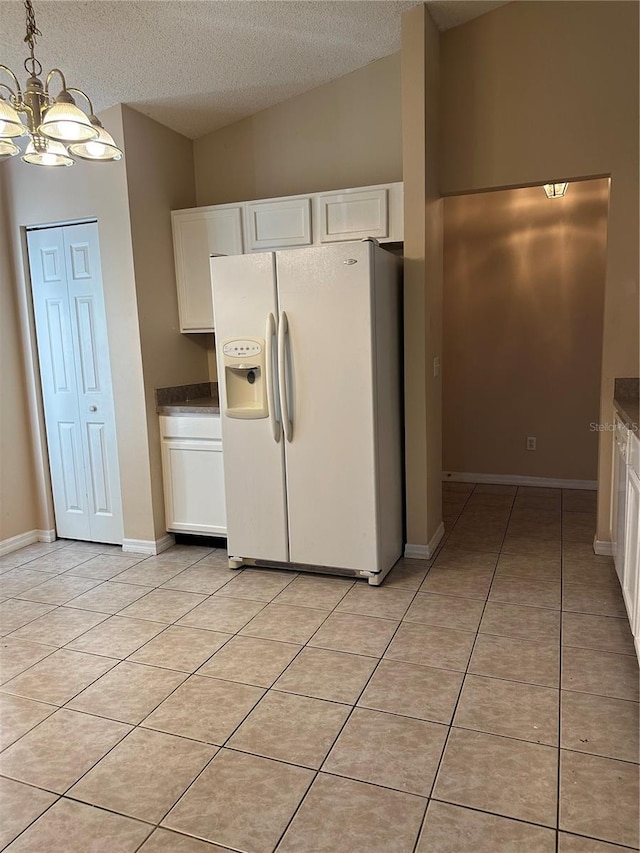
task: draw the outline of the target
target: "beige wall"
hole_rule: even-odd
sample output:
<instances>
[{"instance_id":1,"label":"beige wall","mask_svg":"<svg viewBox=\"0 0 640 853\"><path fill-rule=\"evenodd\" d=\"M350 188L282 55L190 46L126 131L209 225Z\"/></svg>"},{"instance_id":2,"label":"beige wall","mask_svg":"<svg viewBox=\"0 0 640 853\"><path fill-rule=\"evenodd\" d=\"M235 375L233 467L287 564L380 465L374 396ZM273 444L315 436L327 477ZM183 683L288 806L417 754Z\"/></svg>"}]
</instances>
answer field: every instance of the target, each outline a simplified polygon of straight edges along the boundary
<instances>
[{"instance_id":1,"label":"beige wall","mask_svg":"<svg viewBox=\"0 0 640 853\"><path fill-rule=\"evenodd\" d=\"M126 172L137 303L148 436L155 533L158 539L166 533L164 515L159 426L155 402L155 389L159 387L208 381L207 353L203 336L181 334L179 327L170 210L195 206L195 194L192 143L186 138L131 109L122 107L126 164Z\"/></svg>"},{"instance_id":2,"label":"beige wall","mask_svg":"<svg viewBox=\"0 0 640 853\"><path fill-rule=\"evenodd\" d=\"M404 14L402 25L402 91L404 218L405 223L404 248L405 429L406 503L407 543L425 547L435 535L442 520L441 489L441 379L433 376L433 358L440 357L442 338L442 205L438 189L439 91L439 34L425 6L420 4Z\"/></svg>"},{"instance_id":3,"label":"beige wall","mask_svg":"<svg viewBox=\"0 0 640 853\"><path fill-rule=\"evenodd\" d=\"M38 464L38 448L44 441L37 396L32 383L35 355L30 339L28 268L22 230L26 225L55 224L93 218L98 222L118 442L125 538L148 540L155 538L155 531L139 323L129 210L126 168L127 158L118 163L102 164L76 163L71 169L51 170L26 165L16 158L3 164L11 247L15 269L15 291L19 306L27 366L24 380L31 393L30 418L37 433L34 454ZM105 125L119 143L123 145L122 111L119 106L106 110L102 117ZM39 527L46 530L54 526L50 502L41 501ZM46 490L45 477L36 469L38 488Z\"/></svg>"},{"instance_id":4,"label":"beige wall","mask_svg":"<svg viewBox=\"0 0 640 853\"><path fill-rule=\"evenodd\" d=\"M638 374L638 4L633 2L514 2L441 35L443 113L441 190L446 194L541 183L554 179L612 175L606 273L600 420L607 422L612 418L613 377ZM598 476L599 486L598 539L609 539L608 511L610 482L611 434L603 431L600 436Z\"/></svg>"},{"instance_id":5,"label":"beige wall","mask_svg":"<svg viewBox=\"0 0 640 853\"><path fill-rule=\"evenodd\" d=\"M598 433L589 428L599 417L600 380L609 180L571 183L565 198L548 200L540 187L449 197L444 202L444 301L443 418L444 440L443 465L445 471L595 480L597 475ZM527 436L537 437L537 451L525 450Z\"/></svg>"},{"instance_id":6,"label":"beige wall","mask_svg":"<svg viewBox=\"0 0 640 853\"><path fill-rule=\"evenodd\" d=\"M197 140L194 144L197 204L204 205L311 192L397 181L402 178L402 151L400 97L400 54L394 54L301 95L290 99Z\"/></svg>"},{"instance_id":7,"label":"beige wall","mask_svg":"<svg viewBox=\"0 0 640 853\"><path fill-rule=\"evenodd\" d=\"M32 435L29 418L29 410L25 379L25 371L20 334L20 324L13 278L13 263L8 230L9 220L1 169L0 172L0 417L0 541L41 528L38 507L38 497L33 460Z\"/></svg>"}]
</instances>

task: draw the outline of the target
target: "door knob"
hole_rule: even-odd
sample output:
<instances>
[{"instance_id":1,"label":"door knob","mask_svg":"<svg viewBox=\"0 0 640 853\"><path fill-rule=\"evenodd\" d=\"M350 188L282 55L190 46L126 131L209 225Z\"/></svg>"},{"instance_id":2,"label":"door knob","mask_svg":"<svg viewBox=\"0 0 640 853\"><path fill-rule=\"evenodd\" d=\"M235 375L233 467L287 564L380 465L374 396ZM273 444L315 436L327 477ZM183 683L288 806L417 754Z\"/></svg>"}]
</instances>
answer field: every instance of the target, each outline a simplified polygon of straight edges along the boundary
<instances>
[{"instance_id":1,"label":"door knob","mask_svg":"<svg viewBox=\"0 0 640 853\"><path fill-rule=\"evenodd\" d=\"M97 411L97 407L96 405L93 405L89 406L89 411L91 412L95 412Z\"/></svg>"}]
</instances>

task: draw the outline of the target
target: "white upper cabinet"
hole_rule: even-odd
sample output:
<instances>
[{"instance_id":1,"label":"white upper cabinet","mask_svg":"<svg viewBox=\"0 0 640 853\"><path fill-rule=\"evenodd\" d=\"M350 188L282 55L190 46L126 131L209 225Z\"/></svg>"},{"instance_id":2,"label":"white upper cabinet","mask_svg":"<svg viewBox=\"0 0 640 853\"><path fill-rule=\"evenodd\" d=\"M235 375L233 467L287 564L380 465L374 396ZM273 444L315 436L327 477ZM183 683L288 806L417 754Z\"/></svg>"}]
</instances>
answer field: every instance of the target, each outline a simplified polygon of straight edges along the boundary
<instances>
[{"instance_id":1,"label":"white upper cabinet","mask_svg":"<svg viewBox=\"0 0 640 853\"><path fill-rule=\"evenodd\" d=\"M403 241L403 183L388 184L340 190L329 192L195 208L172 212L173 233L180 326L181 332L212 332L214 327L209 261L210 255L230 255L315 245L374 237L382 243Z\"/></svg>"},{"instance_id":2,"label":"white upper cabinet","mask_svg":"<svg viewBox=\"0 0 640 853\"><path fill-rule=\"evenodd\" d=\"M248 251L260 251L284 247L307 246L312 245L311 216L311 197L304 197L270 201L249 202L245 205Z\"/></svg>"},{"instance_id":3,"label":"white upper cabinet","mask_svg":"<svg viewBox=\"0 0 640 853\"><path fill-rule=\"evenodd\" d=\"M389 237L389 209L388 198L389 192L386 187L372 190L348 190L338 193L325 193L318 196L319 214L318 218L320 229L319 239L322 243L374 237L380 240Z\"/></svg>"},{"instance_id":4,"label":"white upper cabinet","mask_svg":"<svg viewBox=\"0 0 640 853\"><path fill-rule=\"evenodd\" d=\"M226 205L212 208L198 208L172 212L173 237L180 326L181 332L194 332L213 331L214 327L209 261L209 255L224 255L243 254L242 205Z\"/></svg>"}]
</instances>

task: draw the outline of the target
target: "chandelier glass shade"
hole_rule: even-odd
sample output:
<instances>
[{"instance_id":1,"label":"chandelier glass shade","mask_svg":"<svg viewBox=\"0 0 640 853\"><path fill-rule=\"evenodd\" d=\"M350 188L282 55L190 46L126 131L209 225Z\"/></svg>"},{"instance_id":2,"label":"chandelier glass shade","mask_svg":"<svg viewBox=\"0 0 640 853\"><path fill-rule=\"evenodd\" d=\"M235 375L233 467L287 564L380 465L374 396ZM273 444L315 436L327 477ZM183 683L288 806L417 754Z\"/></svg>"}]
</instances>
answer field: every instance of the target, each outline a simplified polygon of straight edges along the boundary
<instances>
[{"instance_id":1,"label":"chandelier glass shade","mask_svg":"<svg viewBox=\"0 0 640 853\"><path fill-rule=\"evenodd\" d=\"M31 50L24 64L28 76L25 90L20 87L19 79L7 66L0 64L0 70L11 79L12 85L0 81L0 160L22 153L22 160L30 164L48 166L72 166L75 157L88 161L104 162L121 160L122 152L96 116L90 99L82 90L67 86L64 74L55 67L46 76L44 86L41 79L42 66L34 56L36 37L42 33L37 29L31 0L24 0L26 12L26 42ZM88 104L88 114L77 106L71 93L82 96ZM61 81L61 90L54 98L50 91L50 85L57 76ZM24 153L15 141L26 136L28 140Z\"/></svg>"}]
</instances>

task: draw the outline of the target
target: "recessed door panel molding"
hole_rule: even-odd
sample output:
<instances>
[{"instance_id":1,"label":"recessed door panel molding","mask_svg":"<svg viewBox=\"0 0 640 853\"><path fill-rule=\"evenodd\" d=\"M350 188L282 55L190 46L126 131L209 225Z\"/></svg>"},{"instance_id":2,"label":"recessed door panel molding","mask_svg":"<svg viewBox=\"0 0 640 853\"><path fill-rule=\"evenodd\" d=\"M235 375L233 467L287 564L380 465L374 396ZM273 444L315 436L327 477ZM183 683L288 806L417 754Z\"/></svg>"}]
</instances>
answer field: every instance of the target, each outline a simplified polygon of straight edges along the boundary
<instances>
[{"instance_id":1,"label":"recessed door panel molding","mask_svg":"<svg viewBox=\"0 0 640 853\"><path fill-rule=\"evenodd\" d=\"M95 326L93 310L93 299L90 295L75 298L76 320L78 331L80 364L82 381L84 393L94 393L100 391L98 359L95 336Z\"/></svg>"},{"instance_id":2,"label":"recessed door panel molding","mask_svg":"<svg viewBox=\"0 0 640 853\"><path fill-rule=\"evenodd\" d=\"M60 451L60 457L63 489L64 505L66 512L75 513L84 513L84 488L81 453L79 446L77 431L77 424L73 422L58 422L58 440Z\"/></svg>"},{"instance_id":3,"label":"recessed door panel molding","mask_svg":"<svg viewBox=\"0 0 640 853\"><path fill-rule=\"evenodd\" d=\"M74 280L88 279L92 278L90 255L90 246L86 243L76 243L74 242L69 244L69 255L71 263L71 274Z\"/></svg>"},{"instance_id":4,"label":"recessed door panel molding","mask_svg":"<svg viewBox=\"0 0 640 853\"><path fill-rule=\"evenodd\" d=\"M27 235L30 259L33 299L57 534L61 537L112 543L122 543L123 528L115 421L97 227L96 222L29 231Z\"/></svg>"},{"instance_id":5,"label":"recessed door panel molding","mask_svg":"<svg viewBox=\"0 0 640 853\"><path fill-rule=\"evenodd\" d=\"M69 330L64 328L64 317L66 306L60 298L46 299L46 318L48 333L50 378L56 393L75 392L70 374L72 370L72 352L66 350L69 338Z\"/></svg>"},{"instance_id":6,"label":"recessed door panel molding","mask_svg":"<svg viewBox=\"0 0 640 853\"><path fill-rule=\"evenodd\" d=\"M42 247L39 254L42 267L42 279L44 283L61 282L63 273L63 266L61 254L58 247L52 246Z\"/></svg>"},{"instance_id":7,"label":"recessed door panel molding","mask_svg":"<svg viewBox=\"0 0 640 853\"><path fill-rule=\"evenodd\" d=\"M87 426L87 440L89 451L89 460L91 472L90 480L92 488L91 496L93 501L92 512L96 514L111 514L111 504L109 482L108 457L105 436L106 431L104 423L89 422Z\"/></svg>"}]
</instances>

